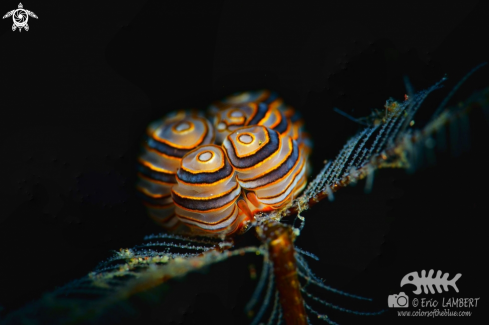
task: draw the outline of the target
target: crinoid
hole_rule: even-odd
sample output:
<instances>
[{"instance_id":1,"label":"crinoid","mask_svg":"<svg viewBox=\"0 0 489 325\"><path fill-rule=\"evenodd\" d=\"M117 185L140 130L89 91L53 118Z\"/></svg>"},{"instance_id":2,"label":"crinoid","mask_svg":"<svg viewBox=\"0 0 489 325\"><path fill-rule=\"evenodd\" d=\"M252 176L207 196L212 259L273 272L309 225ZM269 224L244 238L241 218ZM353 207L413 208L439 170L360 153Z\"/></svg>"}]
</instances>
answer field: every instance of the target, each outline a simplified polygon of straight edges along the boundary
<instances>
[{"instance_id":1,"label":"crinoid","mask_svg":"<svg viewBox=\"0 0 489 325\"><path fill-rule=\"evenodd\" d=\"M364 180L366 192L372 191L376 171L380 169L405 169L412 173L431 164L447 150L455 156L468 147L470 118L489 115L489 88L478 91L457 106L446 107L447 102L463 81L454 89L420 128L415 127L416 114L429 94L441 87L446 78L442 79L426 90L415 92L406 80L407 95L403 101L387 100L385 107L364 120L362 129L347 141L335 159L325 162L324 167L310 183L301 195L279 209L254 215L246 234L234 237L201 237L190 234L178 234L163 233L146 236L140 245L118 251L110 258L102 262L88 275L44 295L42 299L6 317L5 324L23 323L76 324L81 323L104 324L128 321L135 323L166 323L195 320L184 316L186 308L196 309L200 314L199 322L227 323L236 321L253 324L307 324L316 320L337 325L336 313L360 317L376 317L385 310L368 298L336 289L328 285L314 273L306 259L317 260L316 256L297 247L294 242L305 229L306 212L323 199L333 200L336 191ZM211 296L199 296L196 287L204 288L224 300L217 301ZM360 309L349 308L349 300L359 302ZM232 312L228 306L241 306ZM356 318L355 323L363 322L363 318ZM332 302L336 297L342 301L338 303ZM190 300L195 298L197 302L191 305ZM482 64L468 74L474 73Z\"/></svg>"}]
</instances>

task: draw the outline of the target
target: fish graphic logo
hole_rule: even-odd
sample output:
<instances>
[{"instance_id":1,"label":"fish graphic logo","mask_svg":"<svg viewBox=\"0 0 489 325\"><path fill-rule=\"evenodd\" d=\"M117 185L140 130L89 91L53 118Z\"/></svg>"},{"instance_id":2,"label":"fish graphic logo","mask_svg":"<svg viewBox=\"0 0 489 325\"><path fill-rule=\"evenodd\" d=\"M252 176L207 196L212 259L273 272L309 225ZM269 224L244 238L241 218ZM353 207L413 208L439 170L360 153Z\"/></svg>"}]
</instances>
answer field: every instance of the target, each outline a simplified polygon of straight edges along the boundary
<instances>
[{"instance_id":1,"label":"fish graphic logo","mask_svg":"<svg viewBox=\"0 0 489 325\"><path fill-rule=\"evenodd\" d=\"M460 273L456 274L449 282L448 278L450 273L445 273L442 279L442 271L438 270L436 277L433 278L434 271L435 270L431 269L426 277L426 270L421 270L421 277L418 276L418 272L412 272L405 275L401 281L401 287L407 284L412 284L416 286L417 290L412 292L417 295L422 292L421 286L424 288L424 293L427 294L429 293L434 294L435 292L434 287L436 287L438 293L442 293L442 285L445 291L449 291L448 286L453 287L458 294L459 291L456 285L456 281L463 275Z\"/></svg>"}]
</instances>

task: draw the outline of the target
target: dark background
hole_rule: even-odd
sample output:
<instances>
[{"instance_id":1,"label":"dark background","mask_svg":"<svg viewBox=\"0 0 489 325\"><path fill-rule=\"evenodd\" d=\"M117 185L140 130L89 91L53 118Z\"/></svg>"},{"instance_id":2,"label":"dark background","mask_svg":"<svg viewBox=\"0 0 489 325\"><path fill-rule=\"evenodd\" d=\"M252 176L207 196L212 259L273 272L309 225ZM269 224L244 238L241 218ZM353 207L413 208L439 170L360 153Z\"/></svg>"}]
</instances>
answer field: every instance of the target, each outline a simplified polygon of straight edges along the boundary
<instances>
[{"instance_id":1,"label":"dark background","mask_svg":"<svg viewBox=\"0 0 489 325\"><path fill-rule=\"evenodd\" d=\"M423 1L405 1L382 5L361 1L302 2L295 4L255 2L163 1L117 1L44 4L37 2L23 2L24 8L35 12L40 19L29 18L30 31L11 32L12 18L0 21L1 100L0 137L0 307L1 316L40 296L44 292L84 275L112 251L139 243L144 235L161 231L149 221L134 194L134 164L139 142L148 122L172 110L191 107L204 108L212 101L235 91L271 88L302 113L315 144L312 158L315 174L320 170L324 159L333 159L349 136L359 129L355 123L333 112L335 106L356 117L368 115L372 108L381 108L389 96L401 100L406 92L402 77L407 74L416 90L426 89L447 74L446 87L430 96L420 113L419 124L430 115L451 89L469 70L489 58L486 39L488 6L486 1L438 1L428 4ZM487 197L487 121L476 115L470 151L456 157L444 156L436 165L409 176L399 171L377 172L372 194L363 194L363 183L337 194L335 203L323 202L306 214L307 224L297 245L319 256L322 261L311 263L315 273L339 289L376 298L384 309L387 295L412 290L398 287L401 279L408 272L434 269L464 276L457 282L460 292L454 297L481 297L480 306L462 323L475 323L482 315L486 296L483 260L487 257L484 223ZM456 94L450 104L466 99L473 91L488 86L488 67L477 72ZM457 319L402 319L390 313L380 318L359 318L352 322L462 322ZM2 1L2 14L18 7L17 1Z\"/></svg>"}]
</instances>

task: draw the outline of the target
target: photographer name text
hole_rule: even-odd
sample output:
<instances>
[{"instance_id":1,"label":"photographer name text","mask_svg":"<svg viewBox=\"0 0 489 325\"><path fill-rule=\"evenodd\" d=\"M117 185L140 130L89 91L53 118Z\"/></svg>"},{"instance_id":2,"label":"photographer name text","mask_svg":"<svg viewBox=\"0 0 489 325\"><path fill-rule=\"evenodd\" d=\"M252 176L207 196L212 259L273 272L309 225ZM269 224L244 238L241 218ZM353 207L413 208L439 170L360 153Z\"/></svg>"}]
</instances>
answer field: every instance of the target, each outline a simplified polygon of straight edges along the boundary
<instances>
[{"instance_id":1,"label":"photographer name text","mask_svg":"<svg viewBox=\"0 0 489 325\"><path fill-rule=\"evenodd\" d=\"M441 307L445 308L446 307L464 307L468 308L473 307L477 307L478 302L480 298L457 298L453 297L448 299L442 298ZM424 298L420 298L420 307L438 307L439 301L435 299L431 298L430 299ZM417 298L414 298L412 302L413 306L417 307Z\"/></svg>"}]
</instances>

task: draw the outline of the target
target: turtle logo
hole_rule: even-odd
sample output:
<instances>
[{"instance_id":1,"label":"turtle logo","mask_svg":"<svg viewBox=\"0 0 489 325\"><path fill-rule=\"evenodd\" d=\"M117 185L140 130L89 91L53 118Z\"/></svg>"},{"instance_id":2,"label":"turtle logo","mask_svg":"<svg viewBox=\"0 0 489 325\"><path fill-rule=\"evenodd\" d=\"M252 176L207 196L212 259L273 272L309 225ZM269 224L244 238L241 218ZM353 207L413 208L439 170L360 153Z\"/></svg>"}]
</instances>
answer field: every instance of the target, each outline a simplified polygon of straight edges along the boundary
<instances>
[{"instance_id":1,"label":"turtle logo","mask_svg":"<svg viewBox=\"0 0 489 325\"><path fill-rule=\"evenodd\" d=\"M12 26L12 31L16 31L17 27L20 33L23 27L27 32L29 29L29 27L27 23L28 21L28 17L30 16L37 19L39 17L36 15L31 11L23 9L23 7L22 3L19 3L18 8L11 11L4 15L3 19L10 17L12 15L14 24Z\"/></svg>"}]
</instances>

